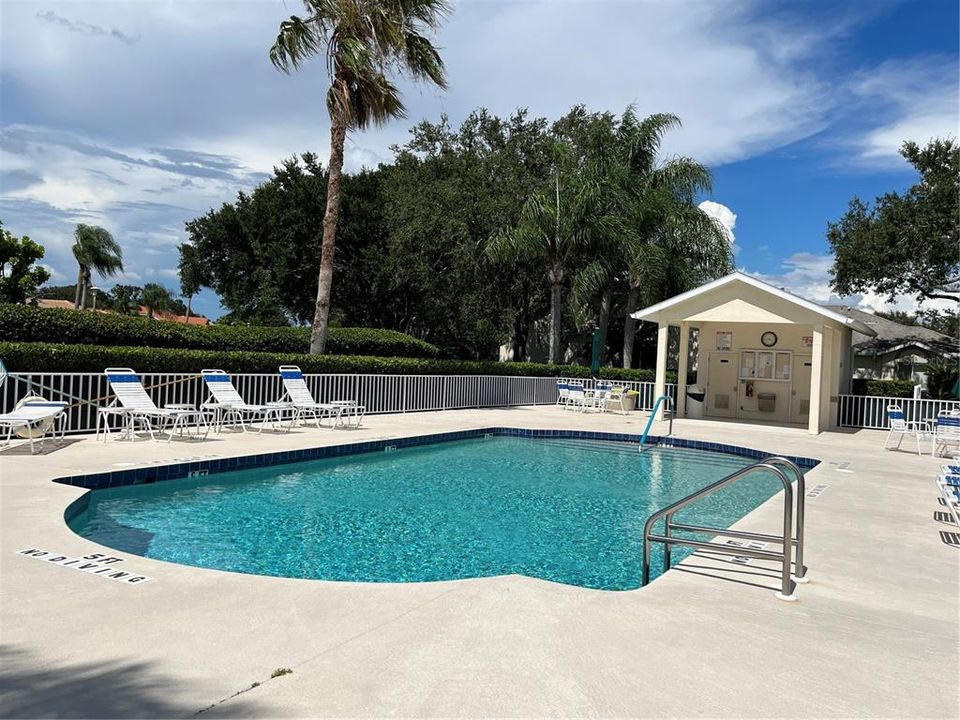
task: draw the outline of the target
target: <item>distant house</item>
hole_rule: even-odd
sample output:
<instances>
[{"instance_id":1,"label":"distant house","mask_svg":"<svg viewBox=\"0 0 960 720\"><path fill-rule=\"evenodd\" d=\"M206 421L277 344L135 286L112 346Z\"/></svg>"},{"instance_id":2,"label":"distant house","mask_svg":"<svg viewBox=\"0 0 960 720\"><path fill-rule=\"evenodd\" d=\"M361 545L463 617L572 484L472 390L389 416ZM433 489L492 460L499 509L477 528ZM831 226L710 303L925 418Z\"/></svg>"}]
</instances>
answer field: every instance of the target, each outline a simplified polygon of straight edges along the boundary
<instances>
[{"instance_id":1,"label":"distant house","mask_svg":"<svg viewBox=\"0 0 960 720\"><path fill-rule=\"evenodd\" d=\"M933 362L957 362L960 358L960 341L925 327L904 325L867 312L841 305L828 305L829 309L858 321L875 331L877 336L870 337L854 331L852 340L853 360L853 376L859 378L912 380L925 385L924 365Z\"/></svg>"},{"instance_id":2,"label":"distant house","mask_svg":"<svg viewBox=\"0 0 960 720\"><path fill-rule=\"evenodd\" d=\"M173 322L195 325L207 325L211 322L206 317L191 315L188 319L185 315L180 315L167 311L155 310L153 314L153 319L160 321ZM36 298L35 300L38 307L43 308L74 309L74 302L66 300L43 298ZM138 312L140 316L148 317L148 311L146 307L141 305ZM108 310L98 309L97 312L108 314L113 314Z\"/></svg>"},{"instance_id":3,"label":"distant house","mask_svg":"<svg viewBox=\"0 0 960 720\"><path fill-rule=\"evenodd\" d=\"M169 311L159 310L153 310L153 320L171 322L175 322L194 325L208 325L210 321L206 317L191 315L189 318L184 315L178 315ZM150 314L146 306L140 305L138 314L145 317Z\"/></svg>"},{"instance_id":4,"label":"distant house","mask_svg":"<svg viewBox=\"0 0 960 720\"><path fill-rule=\"evenodd\" d=\"M47 309L55 308L60 309L74 309L74 304L72 301L66 300L43 298L35 298L34 300L36 303L37 307Z\"/></svg>"}]
</instances>

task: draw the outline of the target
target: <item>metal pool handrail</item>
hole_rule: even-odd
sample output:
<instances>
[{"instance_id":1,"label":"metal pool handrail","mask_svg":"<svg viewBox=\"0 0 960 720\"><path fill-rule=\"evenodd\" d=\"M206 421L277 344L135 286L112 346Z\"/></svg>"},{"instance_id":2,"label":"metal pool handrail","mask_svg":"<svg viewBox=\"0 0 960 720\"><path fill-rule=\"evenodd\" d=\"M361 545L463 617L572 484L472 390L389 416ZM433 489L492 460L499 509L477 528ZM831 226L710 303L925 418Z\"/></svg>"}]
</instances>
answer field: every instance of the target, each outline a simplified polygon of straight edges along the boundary
<instances>
[{"instance_id":1,"label":"metal pool handrail","mask_svg":"<svg viewBox=\"0 0 960 720\"><path fill-rule=\"evenodd\" d=\"M664 543L664 572L670 568L671 545L683 545L729 555L745 556L763 559L777 560L781 562L781 590L777 595L778 599L790 601L795 600L791 570L791 550L795 544L802 544L802 537L795 540L792 532L793 510L793 488L790 480L781 468L789 460L777 457L770 463L761 461L737 471L686 496L649 516L644 525L643 537L642 586L650 582L650 542ZM781 482L784 492L782 533L773 535L672 523L672 517L677 511L743 478L761 471L769 471ZM671 535L672 530L706 533L773 542L781 545L782 552L774 552L743 547L734 547ZM664 535L653 534L653 526L660 518L664 519Z\"/></svg>"},{"instance_id":2,"label":"metal pool handrail","mask_svg":"<svg viewBox=\"0 0 960 720\"><path fill-rule=\"evenodd\" d=\"M672 436L672 426L674 414L673 405L673 400L670 396L665 394L657 398L654 404L640 439L639 446L639 451L642 452L649 432L658 410L661 404L666 402L670 411L669 422L668 436Z\"/></svg>"}]
</instances>

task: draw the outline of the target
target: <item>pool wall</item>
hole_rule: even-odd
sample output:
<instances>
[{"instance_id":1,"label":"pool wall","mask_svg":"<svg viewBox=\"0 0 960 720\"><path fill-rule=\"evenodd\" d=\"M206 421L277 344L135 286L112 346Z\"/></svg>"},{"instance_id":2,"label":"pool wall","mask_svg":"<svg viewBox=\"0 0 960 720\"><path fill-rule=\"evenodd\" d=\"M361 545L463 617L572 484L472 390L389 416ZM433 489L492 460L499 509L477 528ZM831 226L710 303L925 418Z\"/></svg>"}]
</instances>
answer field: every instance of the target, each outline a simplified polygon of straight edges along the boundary
<instances>
[{"instance_id":1,"label":"pool wall","mask_svg":"<svg viewBox=\"0 0 960 720\"><path fill-rule=\"evenodd\" d=\"M483 437L488 435L533 438L564 438L621 442L639 444L639 434L608 432L491 427L469 430L371 441L226 458L215 458L170 464L162 464L105 472L56 478L55 482L94 490L184 478L196 473L203 475L381 451L389 447L402 448ZM647 445L703 450L753 458L759 460L777 453L717 443L662 436L648 436ZM782 455L806 471L819 464L819 459ZM82 497L67 509L68 519L85 508Z\"/></svg>"}]
</instances>

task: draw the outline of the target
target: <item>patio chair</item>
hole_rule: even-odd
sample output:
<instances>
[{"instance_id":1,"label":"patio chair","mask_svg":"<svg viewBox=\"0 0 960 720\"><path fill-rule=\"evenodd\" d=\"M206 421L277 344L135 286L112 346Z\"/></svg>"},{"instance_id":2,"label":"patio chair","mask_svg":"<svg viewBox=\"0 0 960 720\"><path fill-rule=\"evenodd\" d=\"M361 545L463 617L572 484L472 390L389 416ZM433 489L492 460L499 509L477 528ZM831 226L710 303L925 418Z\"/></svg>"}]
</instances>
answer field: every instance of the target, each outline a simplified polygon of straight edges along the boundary
<instances>
[{"instance_id":1,"label":"patio chair","mask_svg":"<svg viewBox=\"0 0 960 720\"><path fill-rule=\"evenodd\" d=\"M156 440L155 430L161 432L168 430L167 442L171 441L174 435L178 430L182 436L192 422L196 422L197 432L195 437L199 438L199 429L202 423L204 427L203 439L207 438L211 426L206 413L191 406L179 404L175 406L161 408L157 406L144 387L138 375L131 368L107 368L104 372L119 405L112 405L98 410L97 434L99 434L101 420L105 426L104 442L109 434L108 415L113 414L119 415L123 420L124 436L134 439L138 424L147 431L152 439Z\"/></svg>"},{"instance_id":2,"label":"patio chair","mask_svg":"<svg viewBox=\"0 0 960 720\"><path fill-rule=\"evenodd\" d=\"M570 396L569 386L564 379L558 379L556 382L557 390L558 394L556 404L558 406L565 406L569 401L569 394Z\"/></svg>"},{"instance_id":3,"label":"patio chair","mask_svg":"<svg viewBox=\"0 0 960 720\"><path fill-rule=\"evenodd\" d=\"M952 445L960 447L960 416L953 412L941 412L936 419L932 434L932 445L931 452L933 456L937 455L939 450L942 452Z\"/></svg>"},{"instance_id":4,"label":"patio chair","mask_svg":"<svg viewBox=\"0 0 960 720\"><path fill-rule=\"evenodd\" d=\"M564 406L564 409L573 408L579 408L581 412L585 410L587 400L584 386L582 382L575 381L568 383L568 395L567 402Z\"/></svg>"},{"instance_id":5,"label":"patio chair","mask_svg":"<svg viewBox=\"0 0 960 720\"><path fill-rule=\"evenodd\" d=\"M330 403L320 403L316 401L312 393L306 384L302 372L298 366L284 365L279 368L285 392L285 397L289 397L293 405L300 413L301 418L310 417L315 421L317 428L320 428L323 417L329 416L333 419L331 429L335 428L341 421L343 406Z\"/></svg>"},{"instance_id":6,"label":"patio chair","mask_svg":"<svg viewBox=\"0 0 960 720\"><path fill-rule=\"evenodd\" d=\"M611 403L615 403L619 404L621 412L626 412L625 400L627 391L625 387L621 386L612 386L609 392L606 405L607 405L608 410Z\"/></svg>"},{"instance_id":7,"label":"patio chair","mask_svg":"<svg viewBox=\"0 0 960 720\"><path fill-rule=\"evenodd\" d=\"M221 369L202 369L201 374L213 399L203 403L201 407L215 412L218 431L232 419L239 424L243 432L247 431L246 418L259 417L261 421L258 433L261 433L268 422L272 422L274 428L283 427L284 414L290 414L290 421L286 428L287 433L300 416L300 412L292 403L284 402L261 404L250 404L245 401L235 388L229 375Z\"/></svg>"},{"instance_id":8,"label":"patio chair","mask_svg":"<svg viewBox=\"0 0 960 720\"><path fill-rule=\"evenodd\" d=\"M35 454L35 440L39 439L42 450L46 435L51 432L58 443L62 442L65 434L67 418L66 410L68 403L50 401L38 396L29 396L19 401L15 409L11 412L0 414L0 428L6 428L7 432L4 446L8 446L15 431L20 438L29 439L31 454Z\"/></svg>"},{"instance_id":9,"label":"patio chair","mask_svg":"<svg viewBox=\"0 0 960 720\"><path fill-rule=\"evenodd\" d=\"M602 413L607 410L607 400L610 399L612 390L612 383L598 381L595 385L592 397L592 407Z\"/></svg>"},{"instance_id":10,"label":"patio chair","mask_svg":"<svg viewBox=\"0 0 960 720\"><path fill-rule=\"evenodd\" d=\"M894 434L898 434L898 439L896 448L899 449L904 435L910 435L916 438L918 456L922 454L921 447L921 438L927 437L929 433L924 422L918 421L910 421L906 420L903 410L899 406L893 405L887 406L887 415L890 429L884 443L885 450Z\"/></svg>"}]
</instances>

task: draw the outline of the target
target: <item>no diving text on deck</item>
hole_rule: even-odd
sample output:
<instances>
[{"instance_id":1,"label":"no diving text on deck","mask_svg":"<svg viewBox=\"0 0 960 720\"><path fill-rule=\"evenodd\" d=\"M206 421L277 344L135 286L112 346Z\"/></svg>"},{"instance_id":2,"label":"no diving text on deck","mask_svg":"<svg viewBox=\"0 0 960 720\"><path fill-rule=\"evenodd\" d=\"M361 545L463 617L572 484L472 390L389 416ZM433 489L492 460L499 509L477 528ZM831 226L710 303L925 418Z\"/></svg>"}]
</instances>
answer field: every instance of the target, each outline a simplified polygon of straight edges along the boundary
<instances>
[{"instance_id":1,"label":"no diving text on deck","mask_svg":"<svg viewBox=\"0 0 960 720\"><path fill-rule=\"evenodd\" d=\"M107 555L103 553L94 553L80 557L75 557L56 553L40 549L31 548L17 551L17 554L31 557L103 577L129 585L139 584L153 580L150 577L122 570L117 565L125 561L121 558Z\"/></svg>"}]
</instances>

